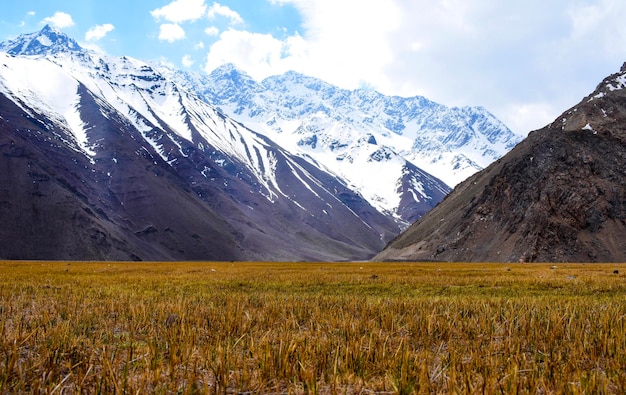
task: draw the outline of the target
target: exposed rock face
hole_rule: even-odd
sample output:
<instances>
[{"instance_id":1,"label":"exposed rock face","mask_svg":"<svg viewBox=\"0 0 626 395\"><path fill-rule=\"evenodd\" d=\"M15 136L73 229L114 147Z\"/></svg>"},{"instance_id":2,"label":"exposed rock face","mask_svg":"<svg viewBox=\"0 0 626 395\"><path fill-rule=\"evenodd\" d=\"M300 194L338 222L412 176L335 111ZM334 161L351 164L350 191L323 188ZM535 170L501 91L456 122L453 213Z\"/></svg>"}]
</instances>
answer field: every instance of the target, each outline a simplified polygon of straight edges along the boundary
<instances>
[{"instance_id":1,"label":"exposed rock face","mask_svg":"<svg viewBox=\"0 0 626 395\"><path fill-rule=\"evenodd\" d=\"M443 261L570 262L626 261L626 90L626 71L623 67L621 72L606 78L595 91L548 126L532 133L505 156L461 184L433 210L390 243L374 260L439 260Z\"/></svg>"}]
</instances>

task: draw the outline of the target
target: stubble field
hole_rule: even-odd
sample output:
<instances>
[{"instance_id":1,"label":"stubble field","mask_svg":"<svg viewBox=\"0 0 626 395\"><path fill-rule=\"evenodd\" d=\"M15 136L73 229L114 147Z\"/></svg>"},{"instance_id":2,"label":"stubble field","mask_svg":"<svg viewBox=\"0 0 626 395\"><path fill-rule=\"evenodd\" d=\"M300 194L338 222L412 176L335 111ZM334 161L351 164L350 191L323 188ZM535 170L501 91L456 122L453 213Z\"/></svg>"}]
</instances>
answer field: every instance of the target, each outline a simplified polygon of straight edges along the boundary
<instances>
[{"instance_id":1,"label":"stubble field","mask_svg":"<svg viewBox=\"0 0 626 395\"><path fill-rule=\"evenodd\" d=\"M622 393L626 387L626 266L591 264L509 264L385 263L136 263L0 262L0 393L276 393L402 393Z\"/></svg>"}]
</instances>

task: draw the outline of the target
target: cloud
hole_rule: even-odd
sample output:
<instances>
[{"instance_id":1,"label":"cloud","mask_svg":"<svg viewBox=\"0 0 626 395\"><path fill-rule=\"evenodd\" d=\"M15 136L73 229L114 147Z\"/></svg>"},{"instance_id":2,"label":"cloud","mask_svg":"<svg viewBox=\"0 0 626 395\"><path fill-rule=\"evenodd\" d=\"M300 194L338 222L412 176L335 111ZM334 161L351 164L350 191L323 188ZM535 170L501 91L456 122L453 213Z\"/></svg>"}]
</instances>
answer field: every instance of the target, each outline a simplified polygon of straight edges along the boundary
<instances>
[{"instance_id":1,"label":"cloud","mask_svg":"<svg viewBox=\"0 0 626 395\"><path fill-rule=\"evenodd\" d=\"M571 33L569 37L570 44L583 42L590 49L594 49L602 55L624 60L624 49L626 46L626 27L621 16L626 12L626 5L623 1L609 0L600 0L593 2L596 4L572 4L567 12L571 25Z\"/></svg>"},{"instance_id":2,"label":"cloud","mask_svg":"<svg viewBox=\"0 0 626 395\"><path fill-rule=\"evenodd\" d=\"M244 23L244 21L240 15L235 11L226 6L220 4L215 1L208 11L208 15L209 19L215 19L219 16L225 17L229 19L231 24L235 25Z\"/></svg>"},{"instance_id":3,"label":"cloud","mask_svg":"<svg viewBox=\"0 0 626 395\"><path fill-rule=\"evenodd\" d=\"M230 29L222 33L217 41L211 45L205 66L205 70L209 72L226 63L233 63L247 72L254 78L259 80L273 74L278 74L290 70L298 70L305 61L307 48L301 36L293 36L283 41L275 38L269 34L254 33Z\"/></svg>"},{"instance_id":4,"label":"cloud","mask_svg":"<svg viewBox=\"0 0 626 395\"><path fill-rule=\"evenodd\" d=\"M218 36L219 34L219 30L217 27L213 26L206 28L204 31L207 35L212 36Z\"/></svg>"},{"instance_id":5,"label":"cloud","mask_svg":"<svg viewBox=\"0 0 626 395\"><path fill-rule=\"evenodd\" d=\"M181 61L184 67L191 67L195 62L191 57L190 55L184 55Z\"/></svg>"},{"instance_id":6,"label":"cloud","mask_svg":"<svg viewBox=\"0 0 626 395\"><path fill-rule=\"evenodd\" d=\"M592 0L583 2L528 0L524 2L498 2L494 0L476 0L463 7L460 0L427 4L423 0L400 2L405 17L391 40L394 61L384 69L385 75L398 77L390 79L386 89L403 94L416 92L448 105L483 105L501 119L516 132L523 134L552 122L561 112L575 104L593 89L602 78L618 69L626 54L626 28L620 16L626 12L626 3L614 0ZM410 50L411 42L421 44L414 50Z\"/></svg>"},{"instance_id":7,"label":"cloud","mask_svg":"<svg viewBox=\"0 0 626 395\"><path fill-rule=\"evenodd\" d=\"M422 95L448 106L482 105L518 133L523 134L552 122L563 111L576 103L595 88L602 78L618 70L626 58L626 26L623 22L626 6L624 0L589 0L574 2L568 0L509 2L494 0L441 0L270 0L274 5L295 7L303 20L299 33L284 37L232 29L222 32L210 47L206 60L207 72L227 61L234 63L257 79L291 70L317 77L344 88L353 89L367 84L386 94L407 96Z\"/></svg>"},{"instance_id":8,"label":"cloud","mask_svg":"<svg viewBox=\"0 0 626 395\"><path fill-rule=\"evenodd\" d=\"M26 13L26 19L27 19L36 15L35 11L30 11ZM20 27L24 27L26 24L26 20L23 20L19 22L18 26Z\"/></svg>"},{"instance_id":9,"label":"cloud","mask_svg":"<svg viewBox=\"0 0 626 395\"><path fill-rule=\"evenodd\" d=\"M207 5L205 4L205 0L175 0L167 5L151 11L151 15L158 21L163 19L164 20L178 24L179 23L198 20L204 16L207 10Z\"/></svg>"},{"instance_id":10,"label":"cloud","mask_svg":"<svg viewBox=\"0 0 626 395\"><path fill-rule=\"evenodd\" d=\"M261 34L244 31L230 30L222 33L217 42L211 46L207 60L207 71L211 70L222 62L233 62L257 79L289 70L293 70L318 77L343 87L354 88L360 86L366 81L378 87L382 84L384 66L393 60L387 37L395 28L396 21L400 18L400 9L387 0L371 0L367 2L356 0L344 0L340 2L332 0L283 0L280 4L292 3L303 17L303 34L296 33L283 39L279 39L269 34Z\"/></svg>"},{"instance_id":11,"label":"cloud","mask_svg":"<svg viewBox=\"0 0 626 395\"><path fill-rule=\"evenodd\" d=\"M180 40L184 39L186 36L185 31L177 24L161 24L158 39L163 41L167 41L171 43Z\"/></svg>"},{"instance_id":12,"label":"cloud","mask_svg":"<svg viewBox=\"0 0 626 395\"><path fill-rule=\"evenodd\" d=\"M531 131L541 128L554 120L557 114L563 112L566 108L559 108L552 103L537 101L529 101L522 103L506 102L501 110L501 118L512 131L517 131L521 134L525 134Z\"/></svg>"},{"instance_id":13,"label":"cloud","mask_svg":"<svg viewBox=\"0 0 626 395\"><path fill-rule=\"evenodd\" d=\"M88 41L96 41L104 38L107 34L115 29L114 25L110 24L105 24L101 25L97 25L88 30L85 35L85 39Z\"/></svg>"},{"instance_id":14,"label":"cloud","mask_svg":"<svg viewBox=\"0 0 626 395\"><path fill-rule=\"evenodd\" d=\"M50 25L57 28L61 29L74 26L75 24L72 18L69 14L63 12L57 11L53 16L44 18L42 22Z\"/></svg>"}]
</instances>

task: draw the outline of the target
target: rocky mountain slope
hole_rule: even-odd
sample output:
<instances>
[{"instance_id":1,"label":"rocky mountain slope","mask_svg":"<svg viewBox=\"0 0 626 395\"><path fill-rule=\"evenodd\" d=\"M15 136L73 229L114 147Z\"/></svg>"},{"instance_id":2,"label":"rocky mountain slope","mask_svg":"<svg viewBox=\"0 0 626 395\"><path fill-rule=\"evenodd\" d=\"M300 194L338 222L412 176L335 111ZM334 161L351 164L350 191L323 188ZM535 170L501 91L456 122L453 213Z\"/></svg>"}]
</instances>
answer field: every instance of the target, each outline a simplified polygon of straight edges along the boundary
<instances>
[{"instance_id":1,"label":"rocky mountain slope","mask_svg":"<svg viewBox=\"0 0 626 395\"><path fill-rule=\"evenodd\" d=\"M400 230L397 218L376 209L343 179L306 157L290 153L270 139L229 118L146 63L127 57L117 58L84 50L72 39L46 26L42 31L0 44L0 219L0 259L207 260L321 260L362 259L370 257Z\"/></svg>"},{"instance_id":2,"label":"rocky mountain slope","mask_svg":"<svg viewBox=\"0 0 626 395\"><path fill-rule=\"evenodd\" d=\"M390 97L374 91L359 89L352 91L338 88L321 80L293 72L267 78L259 83L233 65L224 65L208 75L201 75L162 68L171 78L216 106L227 115L268 136L290 151L306 155L347 180L374 206L410 223L432 208L449 190L445 184L454 185L486 166L510 150L521 139L482 107L450 108L421 97ZM415 212L407 217L406 212Z\"/></svg>"},{"instance_id":3,"label":"rocky mountain slope","mask_svg":"<svg viewBox=\"0 0 626 395\"><path fill-rule=\"evenodd\" d=\"M450 261L565 262L626 261L626 63L619 73L609 76L599 84L595 91L544 128L533 132L509 153L485 169L462 183L435 208L393 241L374 260L435 260Z\"/></svg>"}]
</instances>

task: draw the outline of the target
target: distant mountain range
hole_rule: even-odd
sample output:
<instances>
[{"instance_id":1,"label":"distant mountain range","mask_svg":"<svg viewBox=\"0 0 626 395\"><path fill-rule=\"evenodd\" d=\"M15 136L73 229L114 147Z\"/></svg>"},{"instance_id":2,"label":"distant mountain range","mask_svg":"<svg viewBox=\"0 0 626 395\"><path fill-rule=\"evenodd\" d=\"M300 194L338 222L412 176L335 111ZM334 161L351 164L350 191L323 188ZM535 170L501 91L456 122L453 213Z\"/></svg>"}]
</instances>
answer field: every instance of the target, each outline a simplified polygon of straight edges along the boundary
<instances>
[{"instance_id":1,"label":"distant mountain range","mask_svg":"<svg viewBox=\"0 0 626 395\"><path fill-rule=\"evenodd\" d=\"M463 182L435 208L393 241L373 259L383 260L494 261L517 262L626 262L626 63L619 72L604 79L592 93L544 128L533 132L510 152L485 169Z\"/></svg>"},{"instance_id":2,"label":"distant mountain range","mask_svg":"<svg viewBox=\"0 0 626 395\"><path fill-rule=\"evenodd\" d=\"M520 139L481 108L449 109L421 98L389 98L372 91L345 91L293 72L258 83L228 64L207 76L190 74L126 57L119 58L89 51L61 32L46 26L40 31L0 44L0 217L5 225L0 231L0 259L207 260L323 260L366 259L378 251L405 226L435 206L450 190L446 184L415 165L425 159L430 146L430 163L453 160L452 175L473 171L499 156ZM448 126L436 130L437 118Z\"/></svg>"},{"instance_id":3,"label":"distant mountain range","mask_svg":"<svg viewBox=\"0 0 626 395\"><path fill-rule=\"evenodd\" d=\"M347 180L371 203L382 211L399 214L399 217L412 222L434 206L432 200L449 189L441 187L440 179L451 187L505 154L522 139L482 107L450 108L421 97L390 97L371 90L347 90L338 88L318 79L293 72L267 78L259 83L233 65L227 64L206 75L197 74L161 68L163 73L231 117L268 136L290 151L306 155ZM416 214L408 218L400 213L406 211L401 202L410 200L419 201ZM417 180L421 185L412 186L412 180Z\"/></svg>"}]
</instances>

